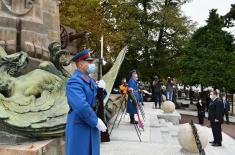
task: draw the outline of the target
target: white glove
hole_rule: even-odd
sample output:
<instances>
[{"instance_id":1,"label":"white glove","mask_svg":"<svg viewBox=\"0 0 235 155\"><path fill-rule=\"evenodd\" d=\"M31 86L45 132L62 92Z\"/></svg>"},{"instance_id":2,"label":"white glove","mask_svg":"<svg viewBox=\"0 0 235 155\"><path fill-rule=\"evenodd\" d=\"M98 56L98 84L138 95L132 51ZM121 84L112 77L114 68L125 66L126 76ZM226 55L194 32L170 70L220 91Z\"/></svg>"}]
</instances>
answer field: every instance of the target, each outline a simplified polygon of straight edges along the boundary
<instances>
[{"instance_id":1,"label":"white glove","mask_svg":"<svg viewBox=\"0 0 235 155\"><path fill-rule=\"evenodd\" d=\"M103 121L99 118L98 117L98 121L96 127L97 127L99 131L105 132L107 129L107 128Z\"/></svg>"},{"instance_id":2,"label":"white glove","mask_svg":"<svg viewBox=\"0 0 235 155\"><path fill-rule=\"evenodd\" d=\"M215 119L214 122L219 122L219 120Z\"/></svg>"},{"instance_id":3,"label":"white glove","mask_svg":"<svg viewBox=\"0 0 235 155\"><path fill-rule=\"evenodd\" d=\"M99 88L101 88L105 89L106 85L104 80L101 80L97 82Z\"/></svg>"}]
</instances>

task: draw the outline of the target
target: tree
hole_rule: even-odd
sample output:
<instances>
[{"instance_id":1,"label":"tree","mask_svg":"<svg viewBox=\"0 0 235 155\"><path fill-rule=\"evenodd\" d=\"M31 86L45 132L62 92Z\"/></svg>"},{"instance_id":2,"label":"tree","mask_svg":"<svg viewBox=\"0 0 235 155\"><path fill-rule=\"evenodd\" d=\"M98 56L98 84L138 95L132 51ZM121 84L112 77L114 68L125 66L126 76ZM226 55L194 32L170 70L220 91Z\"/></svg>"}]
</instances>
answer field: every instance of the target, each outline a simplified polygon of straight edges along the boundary
<instances>
[{"instance_id":1,"label":"tree","mask_svg":"<svg viewBox=\"0 0 235 155\"><path fill-rule=\"evenodd\" d=\"M116 26L117 29L123 32L124 38L124 42L128 47L128 52L122 68L121 70L122 76L126 75L128 71L134 68L138 70L144 80L149 80L152 76L157 74L163 77L169 76L169 74L174 75L174 68L175 58L182 50L184 43L187 39L190 33L191 28L191 24L189 20L181 14L180 6L189 0L137 0L130 1L124 0L119 0L115 2L109 0L106 4L110 8L112 16L115 20Z\"/></svg>"},{"instance_id":2,"label":"tree","mask_svg":"<svg viewBox=\"0 0 235 155\"><path fill-rule=\"evenodd\" d=\"M100 47L100 38L101 34L104 34L105 42L105 54L106 60L113 62L118 53L124 46L128 46L128 52L121 71L121 75L125 76L130 69L135 68L139 71L143 80L149 80L152 76L157 74L163 77L171 75L175 75L176 72L174 68L175 66L176 57L180 54L188 37L189 37L191 29L191 22L182 14L180 6L187 2L190 0L131 0L133 1L125 0L75 0L63 0L60 11L61 13L61 23L76 29L78 31L87 30L92 32L92 49L99 51Z\"/></svg>"},{"instance_id":3,"label":"tree","mask_svg":"<svg viewBox=\"0 0 235 155\"><path fill-rule=\"evenodd\" d=\"M122 39L122 32L115 30L113 25L110 23L105 19L106 9L102 4L103 1L97 0L61 0L60 11L60 16L61 24L72 28L79 32L79 31L83 31L86 30L92 33L91 38L91 46L90 48L96 52L97 56L99 56L100 46L100 40L102 33L104 36L104 55L107 61L111 62L113 58L115 58L118 53L124 45L123 46Z\"/></svg>"},{"instance_id":4,"label":"tree","mask_svg":"<svg viewBox=\"0 0 235 155\"><path fill-rule=\"evenodd\" d=\"M224 26L224 22L223 18L218 15L215 9L212 9L210 12L209 17L207 21L207 25L198 29L192 36L192 37L186 46L184 53L181 57L178 62L180 74L179 79L185 84L191 85L200 84L204 86L212 86L216 88L231 90L235 88L235 76L234 78L235 70L235 62L234 47L233 43L234 39L232 35L227 32L222 30Z\"/></svg>"},{"instance_id":5,"label":"tree","mask_svg":"<svg viewBox=\"0 0 235 155\"><path fill-rule=\"evenodd\" d=\"M226 27L230 27L234 26L235 16L235 4L232 4L231 7L230 11L224 16L225 21L225 25Z\"/></svg>"}]
</instances>

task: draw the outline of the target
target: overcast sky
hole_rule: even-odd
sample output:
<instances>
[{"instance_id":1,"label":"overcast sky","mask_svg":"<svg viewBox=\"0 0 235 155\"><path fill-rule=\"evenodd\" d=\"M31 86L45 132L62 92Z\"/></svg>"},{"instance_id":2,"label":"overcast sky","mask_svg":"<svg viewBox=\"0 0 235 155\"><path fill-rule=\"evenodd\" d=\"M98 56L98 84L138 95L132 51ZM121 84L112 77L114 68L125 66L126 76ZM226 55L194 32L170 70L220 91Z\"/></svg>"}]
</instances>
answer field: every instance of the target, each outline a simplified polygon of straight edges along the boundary
<instances>
[{"instance_id":1,"label":"overcast sky","mask_svg":"<svg viewBox=\"0 0 235 155\"><path fill-rule=\"evenodd\" d=\"M209 14L209 10L213 9L214 8L218 10L217 12L221 15L225 15L230 10L231 6L231 4L235 4L235 0L193 0L193 1L182 6L182 10L183 10L186 16L190 16L192 20L198 23L198 26L203 26L206 24L205 20L207 19ZM235 28L229 30L230 32L231 30L234 35L235 33Z\"/></svg>"}]
</instances>

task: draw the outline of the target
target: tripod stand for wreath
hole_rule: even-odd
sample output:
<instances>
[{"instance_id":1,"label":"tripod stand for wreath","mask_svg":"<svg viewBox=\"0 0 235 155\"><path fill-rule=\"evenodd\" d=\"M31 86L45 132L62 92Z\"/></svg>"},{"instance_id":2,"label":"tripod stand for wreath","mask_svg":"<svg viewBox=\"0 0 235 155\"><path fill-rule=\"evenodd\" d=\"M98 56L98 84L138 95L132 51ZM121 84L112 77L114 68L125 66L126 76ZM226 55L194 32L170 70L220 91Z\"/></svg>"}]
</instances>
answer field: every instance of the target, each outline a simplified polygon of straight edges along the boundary
<instances>
[{"instance_id":1,"label":"tripod stand for wreath","mask_svg":"<svg viewBox=\"0 0 235 155\"><path fill-rule=\"evenodd\" d=\"M127 102L127 96L129 95L133 104L135 105L137 114L138 122L138 124L133 124L138 137L140 141L141 142L142 142L141 137L141 128L144 132L144 126L143 122L140 117L141 114L143 120L145 120L145 114L142 106L143 105L138 103L136 98L133 92L129 91L126 93L122 94L120 101L120 105L117 113L115 117L114 122L110 131L110 136L112 132L117 121L118 121L117 126L116 128L118 128L122 119L124 118L126 114ZM121 113L119 120L118 119L118 115L119 117L120 111Z\"/></svg>"}]
</instances>

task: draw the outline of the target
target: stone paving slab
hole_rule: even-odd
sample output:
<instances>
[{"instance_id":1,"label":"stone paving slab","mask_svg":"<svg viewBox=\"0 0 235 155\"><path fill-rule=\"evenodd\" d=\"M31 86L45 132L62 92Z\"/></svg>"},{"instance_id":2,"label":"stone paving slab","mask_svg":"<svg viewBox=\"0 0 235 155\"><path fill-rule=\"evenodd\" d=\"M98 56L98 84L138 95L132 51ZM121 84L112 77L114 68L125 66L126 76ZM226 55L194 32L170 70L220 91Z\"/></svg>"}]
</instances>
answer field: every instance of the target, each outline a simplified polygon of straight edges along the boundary
<instances>
[{"instance_id":1,"label":"stone paving slab","mask_svg":"<svg viewBox=\"0 0 235 155\"><path fill-rule=\"evenodd\" d=\"M160 111L159 109L152 109L152 103L145 103L144 109L146 117L145 126L145 130L140 133L142 133L141 137L144 142L140 143L138 138L133 125L129 124L129 118L128 114L123 118L121 122L119 127L114 129L111 136L111 142L107 143L101 143L101 155L161 155L198 155L198 153L191 153L187 152L181 148L177 139L178 129L179 125L174 125L170 122L163 119L159 119L157 116ZM233 155L235 151L235 141L229 136L223 133L223 138L222 147L212 147L209 143L205 149L206 155ZM210 127L206 130L208 137L209 141L212 140L212 133Z\"/></svg>"}]
</instances>

